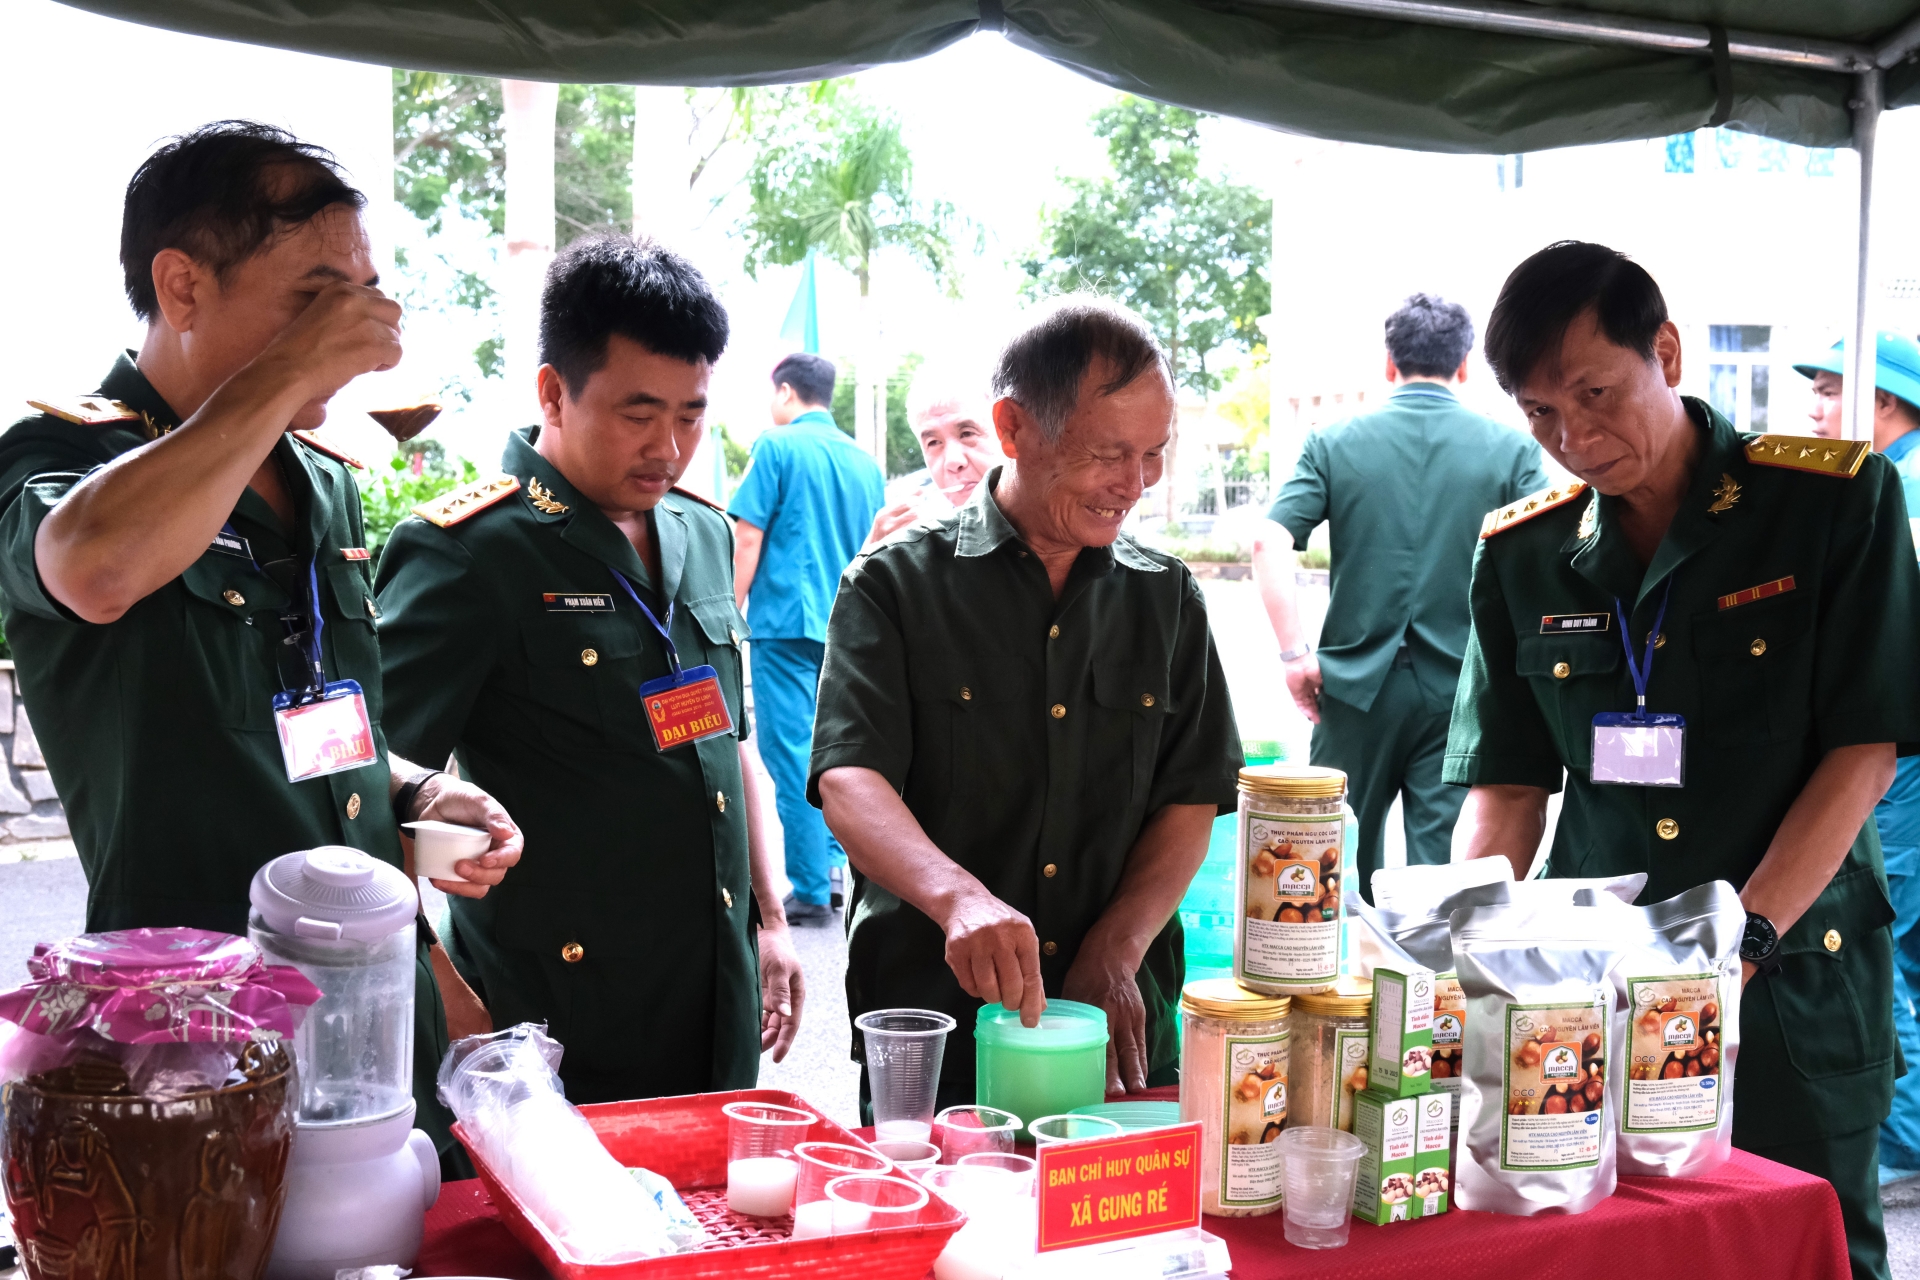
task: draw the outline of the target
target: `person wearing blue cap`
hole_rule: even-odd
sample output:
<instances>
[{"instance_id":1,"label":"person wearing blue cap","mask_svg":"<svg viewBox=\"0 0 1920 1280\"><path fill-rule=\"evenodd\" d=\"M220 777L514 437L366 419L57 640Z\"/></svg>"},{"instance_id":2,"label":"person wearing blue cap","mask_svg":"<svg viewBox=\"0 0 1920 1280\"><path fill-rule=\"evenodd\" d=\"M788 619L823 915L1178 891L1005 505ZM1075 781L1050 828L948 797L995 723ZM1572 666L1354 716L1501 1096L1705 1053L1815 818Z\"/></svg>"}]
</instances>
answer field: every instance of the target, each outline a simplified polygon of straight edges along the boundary
<instances>
[{"instance_id":1,"label":"person wearing blue cap","mask_svg":"<svg viewBox=\"0 0 1920 1280\"><path fill-rule=\"evenodd\" d=\"M1874 810L1895 914L1894 1021L1908 1073L1896 1082L1892 1110L1882 1126L1879 1152L1881 1183L1920 1176L1920 1023L1913 1004L1920 989L1920 874L1920 755L1899 758L1895 780ZM1904 334L1883 330L1877 336L1873 437L1873 449L1891 461L1900 477L1909 516L1920 510L1920 345ZM1840 438L1845 357L1843 340L1813 362L1793 366L1812 381L1814 434L1826 438ZM1920 523L1914 523L1916 542L1920 546Z\"/></svg>"}]
</instances>

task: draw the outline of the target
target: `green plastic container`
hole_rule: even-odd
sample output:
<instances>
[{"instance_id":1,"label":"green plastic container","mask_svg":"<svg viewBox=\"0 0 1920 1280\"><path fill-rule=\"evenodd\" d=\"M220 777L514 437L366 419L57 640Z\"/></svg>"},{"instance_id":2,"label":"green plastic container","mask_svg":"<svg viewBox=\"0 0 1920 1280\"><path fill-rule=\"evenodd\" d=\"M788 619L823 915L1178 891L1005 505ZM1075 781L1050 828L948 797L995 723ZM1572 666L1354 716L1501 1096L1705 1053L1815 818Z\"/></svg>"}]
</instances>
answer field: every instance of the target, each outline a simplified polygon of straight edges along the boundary
<instances>
[{"instance_id":1,"label":"green plastic container","mask_svg":"<svg viewBox=\"0 0 1920 1280\"><path fill-rule=\"evenodd\" d=\"M977 1103L1011 1112L1026 1122L1105 1101L1106 1053L1109 1034L1105 1012L1096 1006L1059 999L1050 999L1038 1027L1023 1028L1017 1012L992 1003L980 1008L975 1024Z\"/></svg>"}]
</instances>

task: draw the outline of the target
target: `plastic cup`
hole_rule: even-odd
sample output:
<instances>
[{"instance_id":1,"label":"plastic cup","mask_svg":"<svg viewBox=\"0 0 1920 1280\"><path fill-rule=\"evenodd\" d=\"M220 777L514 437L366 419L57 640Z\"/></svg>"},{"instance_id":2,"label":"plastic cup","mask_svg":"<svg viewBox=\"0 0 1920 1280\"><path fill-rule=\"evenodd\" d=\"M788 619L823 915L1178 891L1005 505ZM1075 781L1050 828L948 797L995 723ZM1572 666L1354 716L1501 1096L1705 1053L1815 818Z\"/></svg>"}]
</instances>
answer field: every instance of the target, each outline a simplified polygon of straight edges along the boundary
<instances>
[{"instance_id":1,"label":"plastic cup","mask_svg":"<svg viewBox=\"0 0 1920 1280\"><path fill-rule=\"evenodd\" d=\"M921 1168L933 1167L940 1162L941 1150L931 1142L906 1139L885 1139L870 1143L874 1150L892 1162L896 1169L909 1174Z\"/></svg>"},{"instance_id":2,"label":"plastic cup","mask_svg":"<svg viewBox=\"0 0 1920 1280\"><path fill-rule=\"evenodd\" d=\"M935 1101L947 1034L957 1025L952 1017L936 1011L916 1009L881 1009L863 1014L854 1021L862 1036L870 1086L876 1133L881 1139L928 1139L935 1116Z\"/></svg>"},{"instance_id":3,"label":"plastic cup","mask_svg":"<svg viewBox=\"0 0 1920 1280\"><path fill-rule=\"evenodd\" d=\"M1037 1182L1037 1162L1034 1158L1010 1153L985 1152L970 1154L962 1158L957 1168L970 1172L994 1172L1006 1179L1007 1194L1019 1196L1032 1196L1036 1194Z\"/></svg>"},{"instance_id":4,"label":"plastic cup","mask_svg":"<svg viewBox=\"0 0 1920 1280\"><path fill-rule=\"evenodd\" d=\"M940 1147L942 1164L957 1164L963 1156L978 1152L1013 1152L1022 1122L1019 1116L989 1106L950 1106L934 1118L932 1140Z\"/></svg>"},{"instance_id":5,"label":"plastic cup","mask_svg":"<svg viewBox=\"0 0 1920 1280\"><path fill-rule=\"evenodd\" d=\"M907 1178L869 1175L851 1175L834 1179L826 1187L827 1202L833 1205L835 1234L850 1230L873 1230L889 1227L914 1225L920 1221L931 1199L926 1188ZM842 1221L858 1221L858 1225L841 1226Z\"/></svg>"},{"instance_id":6,"label":"plastic cup","mask_svg":"<svg viewBox=\"0 0 1920 1280\"><path fill-rule=\"evenodd\" d=\"M793 1149L799 1168L794 1201L796 1208L825 1199L827 1184L836 1178L851 1175L884 1175L892 1172L893 1166L887 1158L867 1149L829 1142L803 1142Z\"/></svg>"},{"instance_id":7,"label":"plastic cup","mask_svg":"<svg viewBox=\"0 0 1920 1280\"><path fill-rule=\"evenodd\" d=\"M444 880L463 880L455 869L455 862L483 856L490 846L491 837L488 831L434 820L422 820L402 824L414 841L414 874L419 877Z\"/></svg>"},{"instance_id":8,"label":"plastic cup","mask_svg":"<svg viewBox=\"0 0 1920 1280\"><path fill-rule=\"evenodd\" d=\"M1324 1126L1301 1126L1284 1129L1278 1139L1283 1162L1285 1238L1298 1247L1320 1249L1341 1247L1348 1243L1356 1171L1366 1144L1352 1134Z\"/></svg>"},{"instance_id":9,"label":"plastic cup","mask_svg":"<svg viewBox=\"0 0 1920 1280\"><path fill-rule=\"evenodd\" d=\"M1063 1114L1043 1117L1032 1122L1028 1127L1037 1147L1045 1147L1051 1144L1117 1136L1125 1132L1119 1122L1100 1116Z\"/></svg>"},{"instance_id":10,"label":"plastic cup","mask_svg":"<svg viewBox=\"0 0 1920 1280\"><path fill-rule=\"evenodd\" d=\"M819 1118L803 1110L766 1103L738 1102L725 1105L722 1109L728 1120L728 1205L735 1212L757 1217L779 1217L791 1212L799 1168L790 1156Z\"/></svg>"},{"instance_id":11,"label":"plastic cup","mask_svg":"<svg viewBox=\"0 0 1920 1280\"><path fill-rule=\"evenodd\" d=\"M796 1206L792 1236L794 1240L832 1237L872 1229L872 1211L865 1205L841 1203L826 1197L812 1202Z\"/></svg>"}]
</instances>

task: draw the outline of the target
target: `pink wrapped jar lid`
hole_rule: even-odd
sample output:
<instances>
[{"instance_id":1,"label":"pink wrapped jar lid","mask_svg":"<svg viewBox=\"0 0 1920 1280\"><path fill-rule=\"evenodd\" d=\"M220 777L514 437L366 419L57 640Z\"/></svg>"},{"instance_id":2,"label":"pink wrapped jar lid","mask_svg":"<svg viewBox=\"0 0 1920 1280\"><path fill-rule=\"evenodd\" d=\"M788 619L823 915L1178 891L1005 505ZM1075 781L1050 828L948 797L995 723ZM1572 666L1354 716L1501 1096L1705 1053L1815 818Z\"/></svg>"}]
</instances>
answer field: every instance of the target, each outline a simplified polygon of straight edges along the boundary
<instances>
[{"instance_id":1,"label":"pink wrapped jar lid","mask_svg":"<svg viewBox=\"0 0 1920 1280\"><path fill-rule=\"evenodd\" d=\"M38 1035L59 1036L83 1029L122 1044L251 1041L292 1035L303 1010L319 1000L322 993L292 966L267 966L260 951L245 937L188 928L156 928L79 935L56 943L40 943L27 963L31 981L0 996L0 1017Z\"/></svg>"}]
</instances>

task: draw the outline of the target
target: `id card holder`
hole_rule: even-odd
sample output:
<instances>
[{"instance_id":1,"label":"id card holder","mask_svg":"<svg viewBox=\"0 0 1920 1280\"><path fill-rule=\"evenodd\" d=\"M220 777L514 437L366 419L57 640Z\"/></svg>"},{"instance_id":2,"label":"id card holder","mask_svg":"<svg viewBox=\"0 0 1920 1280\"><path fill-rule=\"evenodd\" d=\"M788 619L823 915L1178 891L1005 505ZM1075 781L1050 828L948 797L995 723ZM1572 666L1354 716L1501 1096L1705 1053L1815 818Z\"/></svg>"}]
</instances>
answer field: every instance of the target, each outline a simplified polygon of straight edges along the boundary
<instances>
[{"instance_id":1,"label":"id card holder","mask_svg":"<svg viewBox=\"0 0 1920 1280\"><path fill-rule=\"evenodd\" d=\"M289 781L297 782L361 767L378 759L363 690L356 680L328 682L317 700L300 703L298 694L283 692L273 696L273 716Z\"/></svg>"},{"instance_id":2,"label":"id card holder","mask_svg":"<svg viewBox=\"0 0 1920 1280\"><path fill-rule=\"evenodd\" d=\"M733 733L734 725L715 670L711 665L702 665L641 684L640 691L648 722L658 749L664 751L712 737Z\"/></svg>"},{"instance_id":3,"label":"id card holder","mask_svg":"<svg viewBox=\"0 0 1920 1280\"><path fill-rule=\"evenodd\" d=\"M1609 784L1672 787L1684 787L1685 747L1685 720L1681 715L1657 713L1642 715L1626 713L1599 713L1593 718L1591 781L1596 784Z\"/></svg>"}]
</instances>

